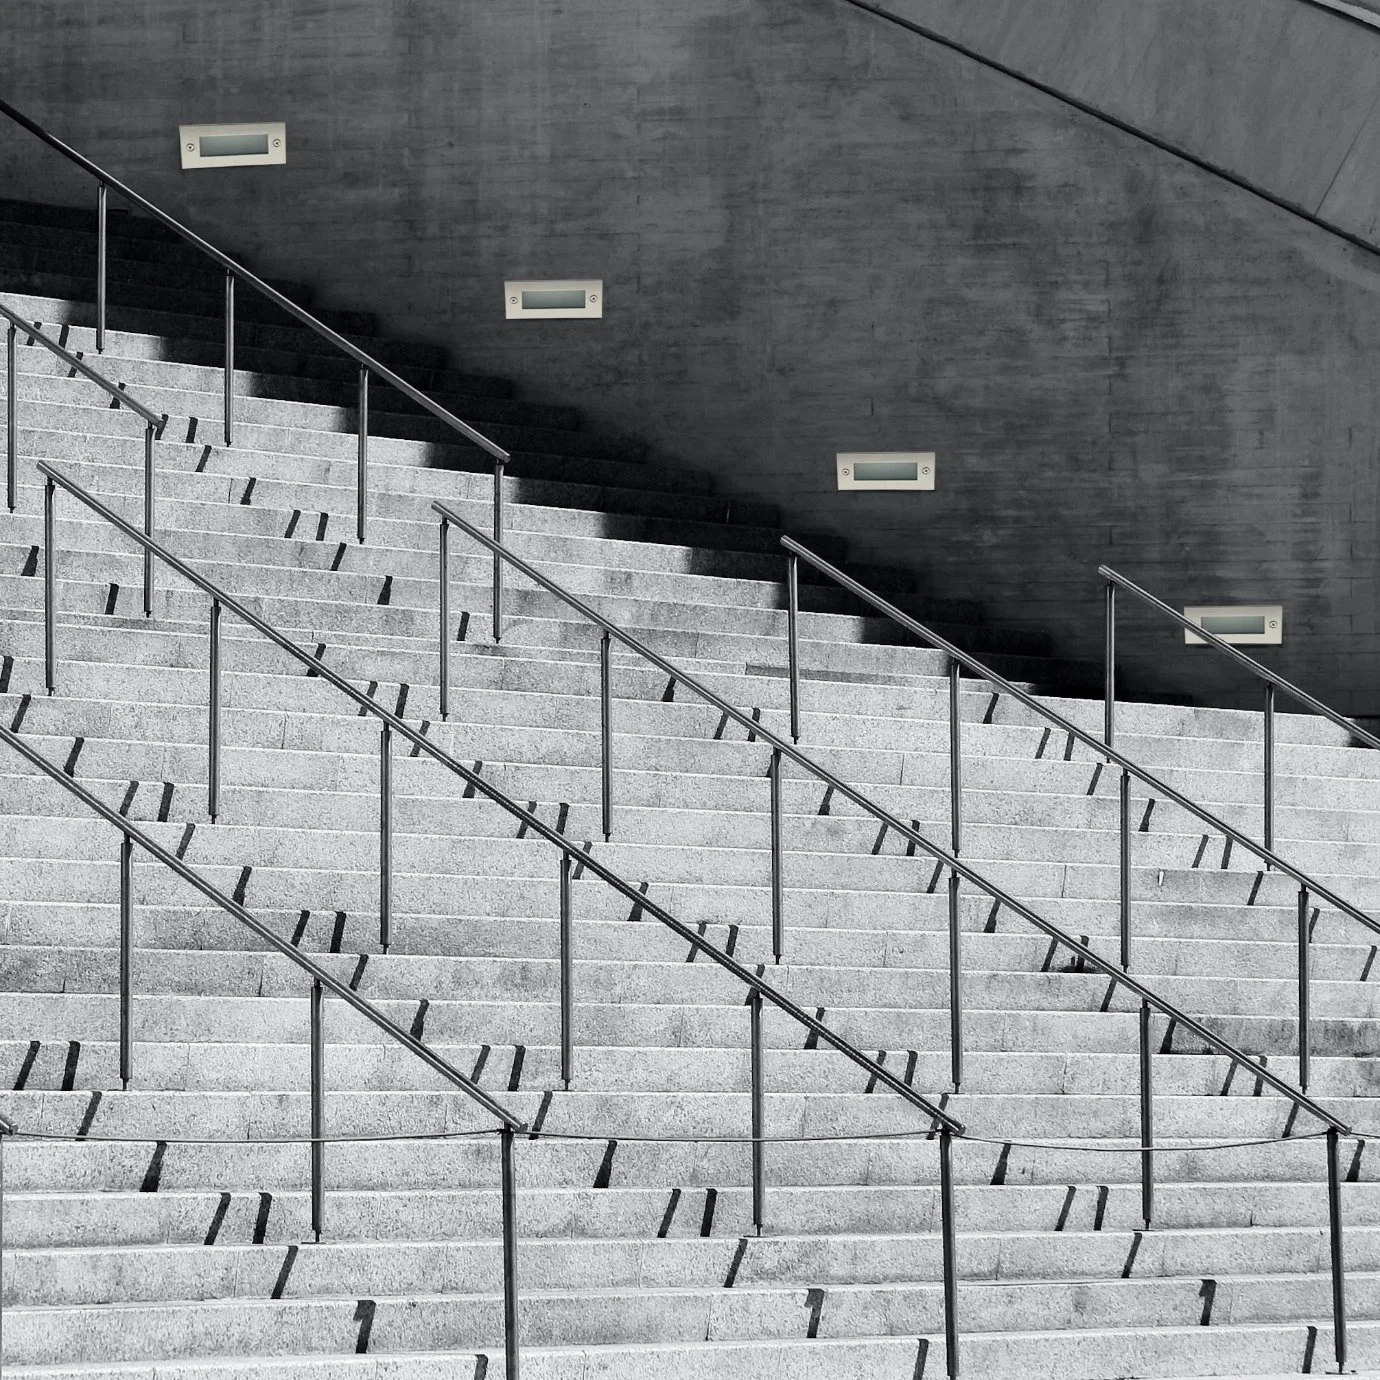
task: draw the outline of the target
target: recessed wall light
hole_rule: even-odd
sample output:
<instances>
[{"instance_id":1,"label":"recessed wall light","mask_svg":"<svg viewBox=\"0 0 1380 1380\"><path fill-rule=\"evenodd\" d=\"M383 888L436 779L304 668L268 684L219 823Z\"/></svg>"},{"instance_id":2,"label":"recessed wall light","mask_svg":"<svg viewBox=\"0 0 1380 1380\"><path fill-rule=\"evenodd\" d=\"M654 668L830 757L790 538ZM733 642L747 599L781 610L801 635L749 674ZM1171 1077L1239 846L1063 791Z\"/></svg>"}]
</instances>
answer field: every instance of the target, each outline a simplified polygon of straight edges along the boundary
<instances>
[{"instance_id":1,"label":"recessed wall light","mask_svg":"<svg viewBox=\"0 0 1380 1380\"><path fill-rule=\"evenodd\" d=\"M934 453L838 453L836 457L837 482L839 490L933 490L935 485L936 457Z\"/></svg>"},{"instance_id":2,"label":"recessed wall light","mask_svg":"<svg viewBox=\"0 0 1380 1380\"><path fill-rule=\"evenodd\" d=\"M1245 606L1193 606L1184 608L1184 616L1225 642L1244 645L1277 645L1282 643L1282 605L1249 605ZM1185 629L1185 645L1205 646L1209 644L1202 638Z\"/></svg>"},{"instance_id":3,"label":"recessed wall light","mask_svg":"<svg viewBox=\"0 0 1380 1380\"><path fill-rule=\"evenodd\" d=\"M181 165L183 169L286 164L287 151L286 128L283 122L251 123L179 126Z\"/></svg>"},{"instance_id":4,"label":"recessed wall light","mask_svg":"<svg viewBox=\"0 0 1380 1380\"><path fill-rule=\"evenodd\" d=\"M504 282L506 319L587 319L601 318L603 313L604 289L602 280L519 280Z\"/></svg>"}]
</instances>

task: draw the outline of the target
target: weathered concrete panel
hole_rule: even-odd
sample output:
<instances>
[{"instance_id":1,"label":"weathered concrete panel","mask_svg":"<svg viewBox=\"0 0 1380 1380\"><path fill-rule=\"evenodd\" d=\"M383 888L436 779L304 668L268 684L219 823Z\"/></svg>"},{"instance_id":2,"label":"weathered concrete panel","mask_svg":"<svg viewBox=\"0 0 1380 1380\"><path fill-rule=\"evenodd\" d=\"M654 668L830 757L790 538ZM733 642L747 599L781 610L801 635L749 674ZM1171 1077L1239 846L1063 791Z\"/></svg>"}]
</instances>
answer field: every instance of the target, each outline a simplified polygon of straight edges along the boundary
<instances>
[{"instance_id":1,"label":"weathered concrete panel","mask_svg":"<svg viewBox=\"0 0 1380 1380\"><path fill-rule=\"evenodd\" d=\"M601 423L647 436L662 454L714 469L726 487L777 498L796 529L835 529L878 558L908 562L938 589L984 597L1000 618L1051 628L1065 651L1096 655L1101 645L1095 565L1105 558L1178 602L1284 601L1290 640L1274 657L1285 671L1352 712L1380 714L1377 554L1380 549L1380 261L1124 134L835 0L566 0L561 4L258 0L217 8L192 0L145 0L120 7L7 0L0 37L30 65L13 69L8 95L116 172L267 270L331 283L337 303L375 307L396 330L446 341L467 364L513 374L537 397L579 402ZM172 134L178 121L286 118L293 152L288 168L181 173ZM609 282L603 322L505 322L500 297L504 277L602 276ZM924 495L838 494L835 450L937 449L940 488ZM88 195L25 135L0 135L0 186L27 195ZM1165 637L1138 647L1140 673L1167 681L1206 664ZM1216 681L1221 698L1248 693L1235 677Z\"/></svg>"}]
</instances>

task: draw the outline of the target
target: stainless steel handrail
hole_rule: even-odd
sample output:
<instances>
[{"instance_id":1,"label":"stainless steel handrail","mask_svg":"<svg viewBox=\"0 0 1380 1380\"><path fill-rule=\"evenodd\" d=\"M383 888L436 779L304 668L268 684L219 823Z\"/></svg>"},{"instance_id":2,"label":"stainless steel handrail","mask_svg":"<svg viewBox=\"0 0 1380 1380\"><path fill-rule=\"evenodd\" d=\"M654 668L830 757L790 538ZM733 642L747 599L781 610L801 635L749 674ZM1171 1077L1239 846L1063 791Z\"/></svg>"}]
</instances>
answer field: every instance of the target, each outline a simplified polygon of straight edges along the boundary
<instances>
[{"instance_id":1,"label":"stainless steel handrail","mask_svg":"<svg viewBox=\"0 0 1380 1380\"><path fill-rule=\"evenodd\" d=\"M1189 632L1216 651L1229 657L1263 682L1265 686L1263 717L1263 836L1266 849L1274 847L1274 722L1276 693L1281 691L1290 698L1340 727L1371 748L1380 749L1380 738L1215 634L1202 627L1159 598L1106 565L1101 565L1098 572L1107 582L1105 639L1107 650L1106 668L1105 717L1109 742L1114 721L1116 621L1115 589L1123 589Z\"/></svg>"},{"instance_id":2,"label":"stainless steel handrail","mask_svg":"<svg viewBox=\"0 0 1380 1380\"><path fill-rule=\"evenodd\" d=\"M107 192L111 189L169 229L225 270L224 438L227 446L233 444L233 384L235 341L235 285L242 282L323 338L360 365L358 388L359 438L357 466L357 541L365 541L367 497L368 391L370 376L375 375L485 451L495 460L494 495L496 535L502 532L501 497L504 465L511 459L510 453L461 419L227 255L89 159L76 151L8 102L0 98L1 112L97 180L97 351L103 353L106 329L106 292Z\"/></svg>"},{"instance_id":3,"label":"stainless steel handrail","mask_svg":"<svg viewBox=\"0 0 1380 1380\"><path fill-rule=\"evenodd\" d=\"M154 534L155 502L154 441L160 436L167 419L166 414L158 414L52 339L0 301L0 316L7 321L6 484L8 510L14 513L17 500L17 462L18 440L17 404L17 334L21 331L42 345L71 368L101 388L116 402L129 408L145 421L144 452L144 513L145 531L150 536ZM143 608L146 616L151 616L154 587L153 559L146 552L143 564Z\"/></svg>"}]
</instances>

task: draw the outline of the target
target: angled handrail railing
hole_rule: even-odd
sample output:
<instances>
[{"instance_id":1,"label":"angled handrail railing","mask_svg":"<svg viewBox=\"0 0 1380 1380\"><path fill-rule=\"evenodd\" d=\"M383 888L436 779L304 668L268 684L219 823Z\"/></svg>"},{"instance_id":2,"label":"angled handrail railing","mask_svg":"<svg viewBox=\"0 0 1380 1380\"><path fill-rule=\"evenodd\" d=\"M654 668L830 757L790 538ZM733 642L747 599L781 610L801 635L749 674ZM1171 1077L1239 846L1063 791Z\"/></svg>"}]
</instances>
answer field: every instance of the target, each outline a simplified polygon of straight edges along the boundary
<instances>
[{"instance_id":1,"label":"angled handrail railing","mask_svg":"<svg viewBox=\"0 0 1380 1380\"><path fill-rule=\"evenodd\" d=\"M225 445L233 445L235 326L235 287L241 282L300 322L358 364L357 539L362 544L366 536L369 386L371 375L379 378L490 455L494 461L494 532L501 537L503 473L510 453L279 291L85 156L76 151L1 97L0 112L88 174L97 181L97 303L96 342L98 354L104 351L106 328L107 275L107 191L114 190L225 270L225 350L223 372L223 416Z\"/></svg>"},{"instance_id":2,"label":"angled handrail railing","mask_svg":"<svg viewBox=\"0 0 1380 1380\"><path fill-rule=\"evenodd\" d=\"M17 413L17 334L22 332L107 393L115 402L131 410L144 420L144 518L146 535L154 534L155 494L153 447L167 420L166 415L157 413L51 338L0 301L0 317L7 321L6 404L6 488L8 511L14 513L17 499L18 418ZM153 558L145 553L143 576L143 607L146 616L151 616L153 593Z\"/></svg>"},{"instance_id":3,"label":"angled handrail railing","mask_svg":"<svg viewBox=\"0 0 1380 1380\"><path fill-rule=\"evenodd\" d=\"M1153 594L1106 565L1101 565L1097 572L1107 581L1105 637L1106 655L1105 718L1108 742L1112 740L1115 701L1116 589L1125 590L1216 651L1228 657L1264 682L1263 731L1263 839L1267 850L1274 847L1274 723L1276 692L1281 691L1290 698L1340 727L1371 748L1380 749L1380 738L1204 627L1196 623Z\"/></svg>"},{"instance_id":4,"label":"angled handrail railing","mask_svg":"<svg viewBox=\"0 0 1380 1380\"><path fill-rule=\"evenodd\" d=\"M791 537L781 538L790 560L803 559L869 605L950 656L951 781L956 784L951 796L951 813L956 836L961 824L960 799L957 783L960 779L957 704L958 668L961 664L1121 768L1120 813L1120 892L1121 956L1123 967L1129 967L1131 949L1129 780L1133 777L1258 857L1269 868L1298 882L1299 968L1299 1048L1300 1086L1306 1089L1310 1073L1310 965L1311 927L1308 911L1310 896L1323 901L1380 935L1380 923L1309 874L1223 820L1113 747L1112 699L1108 698L1105 741L1096 737L862 585ZM798 668L794 634L797 583L793 568L788 577L792 612L791 665L793 720L798 726ZM1109 642L1110 666L1114 665L1114 645ZM1109 670L1109 696L1113 689Z\"/></svg>"}]
</instances>

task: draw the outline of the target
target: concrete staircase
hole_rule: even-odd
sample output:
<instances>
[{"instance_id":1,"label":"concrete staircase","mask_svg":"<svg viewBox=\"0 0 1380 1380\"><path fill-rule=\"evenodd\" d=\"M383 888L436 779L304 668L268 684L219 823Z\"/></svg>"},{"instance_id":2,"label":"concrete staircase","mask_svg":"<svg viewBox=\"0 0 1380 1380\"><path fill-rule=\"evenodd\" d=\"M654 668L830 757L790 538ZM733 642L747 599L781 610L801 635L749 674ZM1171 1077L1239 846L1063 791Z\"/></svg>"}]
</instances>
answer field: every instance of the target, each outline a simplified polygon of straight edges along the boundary
<instances>
[{"instance_id":1,"label":"concrete staircase","mask_svg":"<svg viewBox=\"0 0 1380 1380\"><path fill-rule=\"evenodd\" d=\"M133 419L20 338L20 511L0 520L0 716L52 759L501 1097L543 1134L519 1142L523 1372L553 1380L729 1376L906 1380L945 1372L934 1140L800 1140L768 1147L767 1234L750 1234L748 1147L705 1139L749 1134L747 1022L742 989L589 876L576 880L578 1045L575 1086L561 1091L557 1060L557 855L430 761L395 754L394 945L378 946L377 727L246 628L225 627L223 815L205 820L207 599L161 571L153 619L139 615L139 561L109 527L60 496L60 693L42 694L41 501L32 461L43 457L134 516L143 448ZM496 1144L490 1139L377 1140L481 1129L484 1118L350 1012L330 1012L328 1134L362 1139L328 1149L328 1240L308 1245L307 1154L301 1145L180 1143L307 1134L307 1000L301 977L153 862L136 863L137 1077L120 1092L115 1043L117 837L14 757L0 762L0 1107L25 1129L88 1140L18 1141L5 1149L4 1369L17 1376L497 1377L502 1371ZM434 496L488 521L488 462L376 390L370 544L353 544L353 367L242 299L237 446L220 445L218 278L148 222L113 220L112 327L101 368L169 419L158 447L161 533L173 549L569 835L743 962L770 964L766 748L641 664L615 654L615 837L601 841L597 639L555 601L512 576L503 644L488 637L488 563L452 537L452 718L437 724ZM964 1373L982 1377L1100 1377L1322 1372L1332 1353L1322 1142L1164 1153L1153 1231L1140 1219L1135 1008L1016 918L965 892L969 1069L947 1106L977 1139L956 1146ZM366 316L321 314L518 455L510 469L512 547L774 729L786 727L784 615L776 514L582 429L573 411L522 403L502 381L456 371L439 351L377 340ZM787 772L787 954L774 982L926 1093L948 1087L946 900L932 865L793 769ZM1134 880L1137 972L1231 1039L1287 1069L1294 1048L1294 894L1164 803L1137 799ZM964 681L966 860L1107 954L1116 953L1116 778L982 683ZM945 660L806 585L804 746L824 765L942 840L948 810ZM1357 903L1380 908L1380 756L1355 751L1312 719L1279 719L1279 847ZM1323 914L1316 925L1314 1093L1364 1134L1374 1129L1376 952L1357 925ZM1259 829L1257 720L1235 713L1127 704L1118 745L1233 822ZM51 207L0 202L0 296L74 349L93 350L91 219ZM768 1012L767 1117L772 1136L832 1138L918 1130L905 1104ZM1156 1022L1156 1133L1163 1139L1261 1140L1315 1129L1238 1068ZM1343 1143L1353 1365L1380 1367L1380 1168L1364 1143ZM1050 688L1088 682L1032 640L987 627L973 604L909 589L900 575L850 567L1007 674ZM1057 707L1091 726L1100 706L1067 697Z\"/></svg>"}]
</instances>

